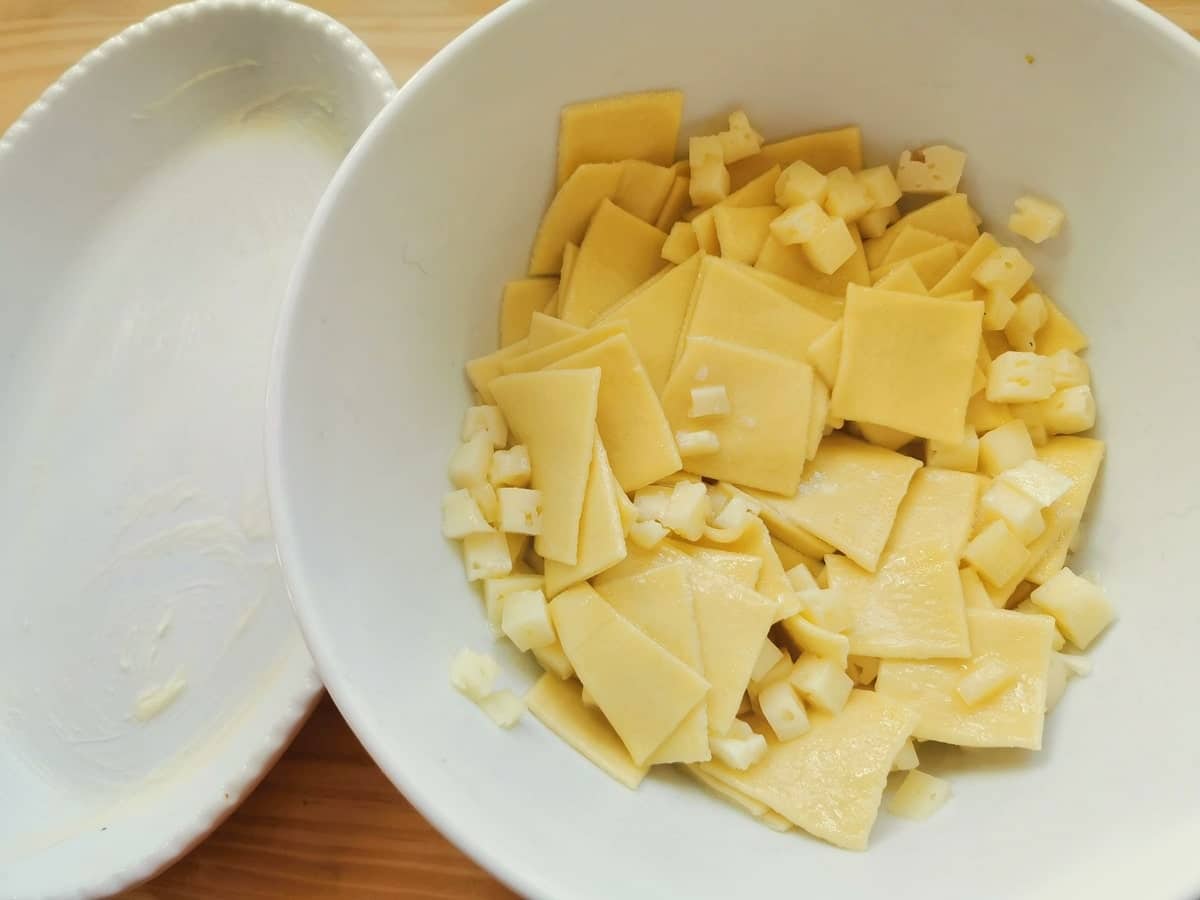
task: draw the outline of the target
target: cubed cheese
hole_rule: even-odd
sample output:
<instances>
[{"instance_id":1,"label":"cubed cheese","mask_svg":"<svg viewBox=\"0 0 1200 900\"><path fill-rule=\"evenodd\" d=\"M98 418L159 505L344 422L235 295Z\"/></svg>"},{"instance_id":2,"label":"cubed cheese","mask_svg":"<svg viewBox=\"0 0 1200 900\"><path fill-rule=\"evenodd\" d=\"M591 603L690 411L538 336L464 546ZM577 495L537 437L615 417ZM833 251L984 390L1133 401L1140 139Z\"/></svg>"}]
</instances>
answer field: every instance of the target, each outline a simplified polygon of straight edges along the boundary
<instances>
[{"instance_id":1,"label":"cubed cheese","mask_svg":"<svg viewBox=\"0 0 1200 900\"><path fill-rule=\"evenodd\" d=\"M752 128L745 111L737 110L729 116L729 128L717 135L721 148L723 161L726 165L734 163L756 154L762 149L763 137Z\"/></svg>"},{"instance_id":2,"label":"cubed cheese","mask_svg":"<svg viewBox=\"0 0 1200 900\"><path fill-rule=\"evenodd\" d=\"M556 643L555 633L548 614L545 595L539 590L514 591L505 597L502 610L501 627L503 632L520 650L525 651L538 647L544 647Z\"/></svg>"},{"instance_id":3,"label":"cubed cheese","mask_svg":"<svg viewBox=\"0 0 1200 900\"><path fill-rule=\"evenodd\" d=\"M1065 213L1060 207L1046 200L1030 195L1025 195L1015 200L1014 211L1009 217L1008 224L1011 231L1035 243L1039 244L1050 238L1055 237L1060 233L1066 217Z\"/></svg>"},{"instance_id":4,"label":"cubed cheese","mask_svg":"<svg viewBox=\"0 0 1200 900\"><path fill-rule=\"evenodd\" d=\"M450 681L455 688L473 701L478 702L491 693L496 679L499 673L499 666L495 659L486 654L478 654L464 647L452 660Z\"/></svg>"},{"instance_id":5,"label":"cubed cheese","mask_svg":"<svg viewBox=\"0 0 1200 900\"><path fill-rule=\"evenodd\" d=\"M1018 674L1014 667L998 656L975 658L964 675L960 679L956 687L957 694L968 706L976 706L991 699L1014 684Z\"/></svg>"},{"instance_id":6,"label":"cubed cheese","mask_svg":"<svg viewBox=\"0 0 1200 900\"><path fill-rule=\"evenodd\" d=\"M811 726L803 704L788 680L781 680L765 686L758 695L758 704L763 716L780 742L790 741L808 732Z\"/></svg>"},{"instance_id":7,"label":"cubed cheese","mask_svg":"<svg viewBox=\"0 0 1200 900\"><path fill-rule=\"evenodd\" d=\"M767 751L767 744L765 739L747 728L748 734L736 733L718 737L714 736L709 739L713 757L729 768L740 771L745 771L763 758Z\"/></svg>"},{"instance_id":8,"label":"cubed cheese","mask_svg":"<svg viewBox=\"0 0 1200 900\"><path fill-rule=\"evenodd\" d=\"M475 499L467 489L461 489L446 494L443 498L443 524L442 528L444 536L454 539L462 539L469 535L486 533L494 530L487 520Z\"/></svg>"},{"instance_id":9,"label":"cubed cheese","mask_svg":"<svg viewBox=\"0 0 1200 900\"><path fill-rule=\"evenodd\" d=\"M1036 454L1027 425L1021 419L1014 419L989 431L979 439L979 469L985 474L994 476L1034 458Z\"/></svg>"},{"instance_id":10,"label":"cubed cheese","mask_svg":"<svg viewBox=\"0 0 1200 900\"><path fill-rule=\"evenodd\" d=\"M778 205L784 207L795 207L810 203L821 204L825 198L828 182L827 176L802 160L798 160L786 167L779 176L775 188L775 200Z\"/></svg>"},{"instance_id":11,"label":"cubed cheese","mask_svg":"<svg viewBox=\"0 0 1200 900\"><path fill-rule=\"evenodd\" d=\"M964 171L967 157L963 152L945 145L932 145L917 150L901 152L895 179L903 193L942 195L951 195L955 193Z\"/></svg>"},{"instance_id":12,"label":"cubed cheese","mask_svg":"<svg viewBox=\"0 0 1200 900\"><path fill-rule=\"evenodd\" d=\"M1012 349L1024 352L1033 352L1036 348L1036 333L1045 325L1047 318L1047 309L1045 299L1040 293L1030 292L1015 302L1015 310L1004 327L1005 335Z\"/></svg>"},{"instance_id":13,"label":"cubed cheese","mask_svg":"<svg viewBox=\"0 0 1200 900\"><path fill-rule=\"evenodd\" d=\"M914 769L908 772L900 786L888 802L888 811L894 815L916 820L925 820L943 806L950 797L950 786L947 781Z\"/></svg>"},{"instance_id":14,"label":"cubed cheese","mask_svg":"<svg viewBox=\"0 0 1200 900\"><path fill-rule=\"evenodd\" d=\"M963 558L974 567L987 582L998 587L1006 584L1028 564L1030 554L1025 545L1003 521L993 521L980 532L967 546Z\"/></svg>"},{"instance_id":15,"label":"cubed cheese","mask_svg":"<svg viewBox=\"0 0 1200 900\"><path fill-rule=\"evenodd\" d=\"M827 188L823 206L830 215L848 222L856 220L875 206L872 196L865 185L849 169L842 167L829 173L827 177Z\"/></svg>"},{"instance_id":16,"label":"cubed cheese","mask_svg":"<svg viewBox=\"0 0 1200 900\"><path fill-rule=\"evenodd\" d=\"M475 533L466 535L463 539L464 561L468 579L472 581L503 576L511 573L513 564L505 534L493 531L488 533Z\"/></svg>"},{"instance_id":17,"label":"cubed cheese","mask_svg":"<svg viewBox=\"0 0 1200 900\"><path fill-rule=\"evenodd\" d=\"M1004 483L1019 491L1037 503L1040 508L1045 508L1056 502L1070 490L1072 483L1070 478L1038 459L1030 459L1017 466L1008 469L997 477L997 483Z\"/></svg>"},{"instance_id":18,"label":"cubed cheese","mask_svg":"<svg viewBox=\"0 0 1200 900\"><path fill-rule=\"evenodd\" d=\"M810 654L804 654L797 660L788 679L791 685L805 701L830 714L836 714L843 709L853 689L853 682L846 673L833 662Z\"/></svg>"},{"instance_id":19,"label":"cubed cheese","mask_svg":"<svg viewBox=\"0 0 1200 900\"><path fill-rule=\"evenodd\" d=\"M482 433L487 435L495 449L503 449L508 443L508 427L503 415L498 407L491 405L469 407L465 414L462 429L461 437L463 441L468 441L477 434Z\"/></svg>"},{"instance_id":20,"label":"cubed cheese","mask_svg":"<svg viewBox=\"0 0 1200 900\"><path fill-rule=\"evenodd\" d=\"M787 245L799 244L814 240L819 233L830 223L831 219L822 207L812 200L789 208L771 222L770 231L780 243Z\"/></svg>"},{"instance_id":21,"label":"cubed cheese","mask_svg":"<svg viewBox=\"0 0 1200 900\"><path fill-rule=\"evenodd\" d=\"M1061 389L1037 405L1049 434L1074 434L1088 430L1094 426L1096 417L1096 407L1091 387L1085 384Z\"/></svg>"},{"instance_id":22,"label":"cubed cheese","mask_svg":"<svg viewBox=\"0 0 1200 900\"><path fill-rule=\"evenodd\" d=\"M690 177L689 192L693 205L700 207L710 206L728 197L730 189L729 171L725 166L720 138L715 136L692 137L689 142Z\"/></svg>"},{"instance_id":23,"label":"cubed cheese","mask_svg":"<svg viewBox=\"0 0 1200 900\"><path fill-rule=\"evenodd\" d=\"M863 215L857 222L862 237L870 239L881 237L890 225L898 220L900 216L898 208L893 205L886 207L872 210Z\"/></svg>"},{"instance_id":24,"label":"cubed cheese","mask_svg":"<svg viewBox=\"0 0 1200 900\"><path fill-rule=\"evenodd\" d=\"M720 450L720 442L716 433L710 430L676 431L675 438L681 458L686 459L693 457L715 454Z\"/></svg>"},{"instance_id":25,"label":"cubed cheese","mask_svg":"<svg viewBox=\"0 0 1200 900\"><path fill-rule=\"evenodd\" d=\"M998 296L1011 300L1030 278L1034 270L1032 265L1016 248L1006 247L998 247L972 273L973 280L982 287Z\"/></svg>"},{"instance_id":26,"label":"cubed cheese","mask_svg":"<svg viewBox=\"0 0 1200 900\"><path fill-rule=\"evenodd\" d=\"M809 264L820 273L830 275L838 270L855 255L858 246L844 219L834 218L828 222L809 240L801 244L802 251Z\"/></svg>"},{"instance_id":27,"label":"cubed cheese","mask_svg":"<svg viewBox=\"0 0 1200 900\"><path fill-rule=\"evenodd\" d=\"M1036 606L1052 616L1065 636L1079 649L1086 649L1095 639L1115 618L1113 608L1100 588L1065 567L1061 571L1032 592L1030 599Z\"/></svg>"},{"instance_id":28,"label":"cubed cheese","mask_svg":"<svg viewBox=\"0 0 1200 900\"><path fill-rule=\"evenodd\" d=\"M661 520L664 526L685 538L692 541L697 540L703 535L709 511L707 489L703 483L679 482L674 485Z\"/></svg>"},{"instance_id":29,"label":"cubed cheese","mask_svg":"<svg viewBox=\"0 0 1200 900\"><path fill-rule=\"evenodd\" d=\"M1049 357L1053 373L1054 387L1058 389L1090 384L1090 373L1087 363L1075 353L1064 349L1056 352Z\"/></svg>"},{"instance_id":30,"label":"cubed cheese","mask_svg":"<svg viewBox=\"0 0 1200 900\"><path fill-rule=\"evenodd\" d=\"M962 439L956 442L948 442L933 440L925 441L925 461L927 466L964 472L976 472L979 466L980 440L973 427L965 424Z\"/></svg>"},{"instance_id":31,"label":"cubed cheese","mask_svg":"<svg viewBox=\"0 0 1200 900\"><path fill-rule=\"evenodd\" d=\"M492 456L488 470L487 480L495 487L524 487L529 484L531 476L531 467L528 449L522 445L517 445L509 449L496 451Z\"/></svg>"},{"instance_id":32,"label":"cubed cheese","mask_svg":"<svg viewBox=\"0 0 1200 900\"><path fill-rule=\"evenodd\" d=\"M1049 398L1054 392L1053 368L1048 357L1028 352L1008 351L993 359L989 369L986 393L988 401L1002 403L1033 402Z\"/></svg>"},{"instance_id":33,"label":"cubed cheese","mask_svg":"<svg viewBox=\"0 0 1200 900\"><path fill-rule=\"evenodd\" d=\"M631 525L628 531L628 538L634 545L643 549L651 549L657 546L669 533L668 529L656 521L638 521Z\"/></svg>"},{"instance_id":34,"label":"cubed cheese","mask_svg":"<svg viewBox=\"0 0 1200 900\"><path fill-rule=\"evenodd\" d=\"M855 176L859 184L867 191L872 203L871 210L878 210L893 207L901 197L901 191L890 168L886 164L858 171Z\"/></svg>"},{"instance_id":35,"label":"cubed cheese","mask_svg":"<svg viewBox=\"0 0 1200 900\"><path fill-rule=\"evenodd\" d=\"M509 533L536 535L540 534L542 529L542 500L541 491L525 488L503 487L497 492L499 504L499 530Z\"/></svg>"},{"instance_id":36,"label":"cubed cheese","mask_svg":"<svg viewBox=\"0 0 1200 900\"><path fill-rule=\"evenodd\" d=\"M494 449L490 436L484 433L477 433L457 447L451 458L449 466L449 476L455 487L466 488L486 482L493 459Z\"/></svg>"},{"instance_id":37,"label":"cubed cheese","mask_svg":"<svg viewBox=\"0 0 1200 900\"><path fill-rule=\"evenodd\" d=\"M1045 530L1045 524L1041 512L1042 507L1030 497L1005 482L998 480L990 485L983 495L980 502L980 514L983 522L1003 521L1018 539L1028 545Z\"/></svg>"}]
</instances>

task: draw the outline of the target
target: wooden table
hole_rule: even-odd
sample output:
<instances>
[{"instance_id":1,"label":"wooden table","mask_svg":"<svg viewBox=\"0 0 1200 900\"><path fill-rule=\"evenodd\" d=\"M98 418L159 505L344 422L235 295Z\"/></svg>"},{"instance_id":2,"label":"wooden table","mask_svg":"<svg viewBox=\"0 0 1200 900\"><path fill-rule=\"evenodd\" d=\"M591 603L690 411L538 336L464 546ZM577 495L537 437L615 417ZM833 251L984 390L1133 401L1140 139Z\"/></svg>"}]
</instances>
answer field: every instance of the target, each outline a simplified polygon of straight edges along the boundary
<instances>
[{"instance_id":1,"label":"wooden table","mask_svg":"<svg viewBox=\"0 0 1200 900\"><path fill-rule=\"evenodd\" d=\"M488 900L513 896L449 844L396 792L358 743L327 697L278 764L235 814L193 852L150 883L125 895L130 900L247 900L251 898L468 898ZM124 27L171 3L163 0L0 0L0 131L83 53ZM411 76L433 53L496 4L498 0L306 0L354 29L387 65L399 84ZM1151 0L1149 4L1200 37L1200 0Z\"/></svg>"}]
</instances>

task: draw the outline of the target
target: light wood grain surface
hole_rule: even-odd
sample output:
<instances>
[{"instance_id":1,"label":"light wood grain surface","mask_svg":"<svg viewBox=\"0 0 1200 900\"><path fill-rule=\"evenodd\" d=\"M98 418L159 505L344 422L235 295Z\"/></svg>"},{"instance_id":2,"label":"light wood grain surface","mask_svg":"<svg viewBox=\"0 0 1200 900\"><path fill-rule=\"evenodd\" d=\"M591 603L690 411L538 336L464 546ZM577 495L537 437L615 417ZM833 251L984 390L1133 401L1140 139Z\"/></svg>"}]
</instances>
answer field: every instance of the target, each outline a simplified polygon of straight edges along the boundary
<instances>
[{"instance_id":1,"label":"light wood grain surface","mask_svg":"<svg viewBox=\"0 0 1200 900\"><path fill-rule=\"evenodd\" d=\"M449 844L399 795L365 753L328 699L324 700L283 758L239 810L193 852L154 880L127 894L127 900L261 900L265 898L467 898L489 900L513 896ZM170 3L159 0L0 0L0 131L8 124L73 62L109 36ZM308 0L309 4L337 17L358 33L390 69L397 82L403 82L448 41L497 4L496 0ZM1150 5L1200 37L1200 0L1153 0Z\"/></svg>"}]
</instances>

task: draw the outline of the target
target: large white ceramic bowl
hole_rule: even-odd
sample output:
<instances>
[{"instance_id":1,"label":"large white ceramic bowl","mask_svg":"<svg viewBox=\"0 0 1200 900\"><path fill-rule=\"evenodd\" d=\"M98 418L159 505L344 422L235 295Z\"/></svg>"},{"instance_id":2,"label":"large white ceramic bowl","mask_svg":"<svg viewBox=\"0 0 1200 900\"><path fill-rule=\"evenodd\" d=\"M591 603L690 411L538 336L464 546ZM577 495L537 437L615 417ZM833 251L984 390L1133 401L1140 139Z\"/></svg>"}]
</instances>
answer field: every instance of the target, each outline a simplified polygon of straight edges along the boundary
<instances>
[{"instance_id":1,"label":"large white ceramic bowl","mask_svg":"<svg viewBox=\"0 0 1200 900\"><path fill-rule=\"evenodd\" d=\"M301 623L330 691L352 726L398 787L452 839L524 895L562 898L752 897L797 894L822 898L1180 898L1200 891L1200 744L1198 705L1200 618L1194 575L1200 512L1195 398L1200 392L1200 310L1195 299L1200 73L1200 50L1186 35L1133 2L1014 0L998 3L807 0L611 0L601 5L531 0L508 5L460 38L402 90L342 168L307 238L278 337L268 429L271 498L281 556ZM1050 720L1044 753L975 753L944 763L955 797L934 819L919 825L882 816L867 854L846 853L796 834L776 835L676 777L652 776L637 794L617 785L529 718L510 733L497 729L447 685L448 661L460 646L488 647L490 636L456 552L437 531L447 458L469 396L460 369L465 359L494 347L500 284L522 273L531 237L551 192L558 110L570 100L667 85L687 90L686 130L711 125L717 115L742 104L769 137L855 121L864 126L869 160L894 161L901 147L946 138L970 151L967 187L1001 236L1012 199L1030 189L1057 198L1071 214L1065 237L1030 252L1051 292L1095 339L1090 356L1110 452L1079 567L1099 573L1122 617L1095 651L1096 675L1073 686ZM513 659L514 681L530 675Z\"/></svg>"}]
</instances>

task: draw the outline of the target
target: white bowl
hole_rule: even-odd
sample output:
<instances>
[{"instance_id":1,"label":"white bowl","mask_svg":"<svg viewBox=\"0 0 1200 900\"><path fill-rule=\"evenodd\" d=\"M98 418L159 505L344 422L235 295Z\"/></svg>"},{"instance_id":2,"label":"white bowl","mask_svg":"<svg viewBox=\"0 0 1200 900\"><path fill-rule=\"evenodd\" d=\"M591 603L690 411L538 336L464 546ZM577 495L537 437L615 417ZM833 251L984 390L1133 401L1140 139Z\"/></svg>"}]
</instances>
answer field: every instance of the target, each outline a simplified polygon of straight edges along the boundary
<instances>
[{"instance_id":1,"label":"white bowl","mask_svg":"<svg viewBox=\"0 0 1200 900\"><path fill-rule=\"evenodd\" d=\"M384 68L351 33L325 15L281 0L203 0L154 15L104 44L67 72L0 140L0 669L0 897L7 899L106 895L149 876L193 845L235 807L281 752L321 687L287 602L268 519L263 446L264 401L271 339L293 261L312 211L350 146L395 90ZM187 686L156 714L138 696L171 684Z\"/></svg>"},{"instance_id":2,"label":"white bowl","mask_svg":"<svg viewBox=\"0 0 1200 900\"><path fill-rule=\"evenodd\" d=\"M572 3L532 0L505 7L465 34L402 90L342 168L307 237L278 338L269 407L269 481L282 561L300 621L332 696L388 776L452 839L524 895L562 898L751 897L798 891L813 897L1183 897L1200 888L1200 733L1194 692L1200 679L1200 618L1193 568L1200 515L1193 406L1200 389L1194 243L1200 228L1194 156L1200 141L1200 51L1185 34L1133 2L1013 0L1003 3L780 0ZM465 359L495 347L499 286L523 272L532 233L551 192L558 110L567 101L667 85L686 90L685 134L742 104L769 137L856 121L864 127L868 160L894 161L902 147L943 138L969 150L967 188L993 229L1003 236L1012 200L1028 190L1050 195L1070 211L1065 236L1030 252L1052 293L1094 338L1091 358L1110 454L1078 567L1099 573L1123 617L1095 651L1096 675L1074 685L1049 721L1044 753L965 753L953 768L954 800L926 824L881 817L866 855L843 852L796 834L776 835L670 774L651 778L637 794L618 786L531 719L504 733L449 688L446 668L459 646L488 647L492 640L454 548L437 533L446 462L469 396L460 370ZM519 684L531 671L507 655Z\"/></svg>"}]
</instances>

